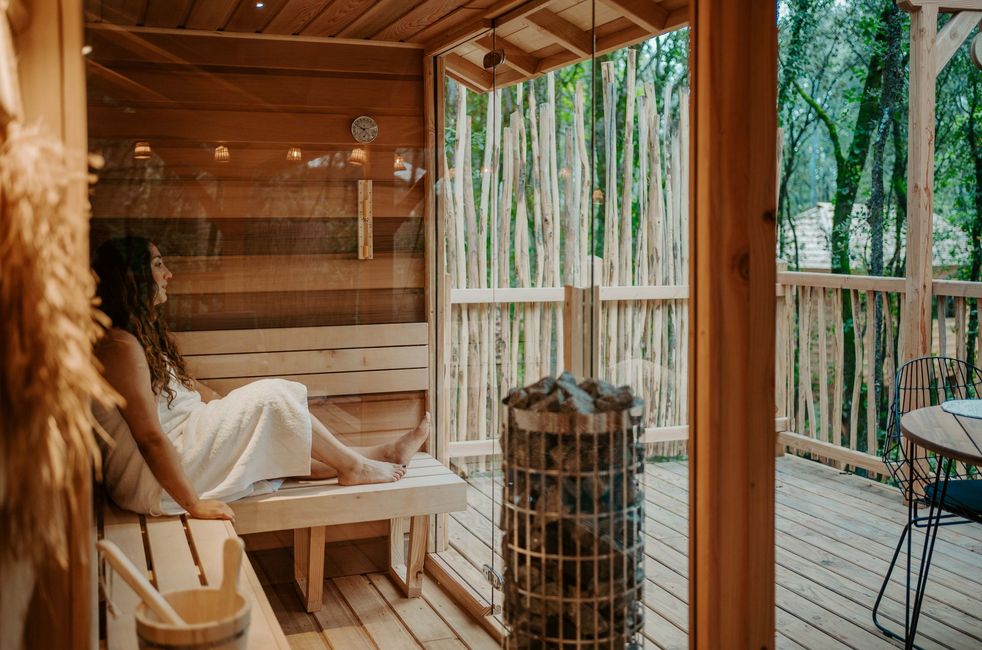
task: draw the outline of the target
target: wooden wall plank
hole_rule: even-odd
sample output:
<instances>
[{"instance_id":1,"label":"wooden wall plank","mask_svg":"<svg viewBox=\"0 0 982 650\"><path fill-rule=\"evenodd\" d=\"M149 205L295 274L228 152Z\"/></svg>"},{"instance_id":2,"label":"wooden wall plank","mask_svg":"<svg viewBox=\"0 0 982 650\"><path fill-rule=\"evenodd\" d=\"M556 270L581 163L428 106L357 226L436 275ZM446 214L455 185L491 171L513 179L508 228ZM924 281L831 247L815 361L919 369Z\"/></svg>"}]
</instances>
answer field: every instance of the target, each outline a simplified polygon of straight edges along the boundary
<instances>
[{"instance_id":1,"label":"wooden wall plank","mask_svg":"<svg viewBox=\"0 0 982 650\"><path fill-rule=\"evenodd\" d=\"M426 390L428 386L428 373L426 368L412 369L339 373L308 375L286 375L281 378L305 384L308 389L308 396L314 398L338 395L350 395L398 392L409 390ZM255 377L209 380L208 385L220 393L225 394L234 389L254 381Z\"/></svg>"},{"instance_id":2,"label":"wooden wall plank","mask_svg":"<svg viewBox=\"0 0 982 650\"><path fill-rule=\"evenodd\" d=\"M90 136L128 139L228 143L231 150L236 143L262 143L351 145L352 141L350 126L354 116L348 114L276 112L274 116L266 113L222 110L152 109L135 109L90 105ZM423 142L423 128L419 117L378 115L379 133L376 143L381 146L420 146Z\"/></svg>"},{"instance_id":3,"label":"wooden wall plank","mask_svg":"<svg viewBox=\"0 0 982 650\"><path fill-rule=\"evenodd\" d=\"M165 257L195 255L281 255L286 254L313 255L355 253L357 242L357 225L355 219L258 219L250 220L228 219L219 221L178 219L94 219L91 224L91 240L93 249L106 239L134 234L147 237L155 243ZM373 247L380 254L398 253L423 255L423 224L421 219L386 218L375 221Z\"/></svg>"},{"instance_id":4,"label":"wooden wall plank","mask_svg":"<svg viewBox=\"0 0 982 650\"><path fill-rule=\"evenodd\" d=\"M274 352L296 350L357 348L391 345L395 343L406 345L425 345L427 336L427 324L422 322L408 324L337 327L311 327L250 330L247 335L237 331L206 331L177 333L175 337L183 355L220 354L239 353L244 351L257 352Z\"/></svg>"},{"instance_id":5,"label":"wooden wall plank","mask_svg":"<svg viewBox=\"0 0 982 650\"><path fill-rule=\"evenodd\" d=\"M174 275L167 289L169 294L269 292L284 291L361 290L423 287L423 262L421 258L402 256L377 256L374 260L368 261L324 255L301 255L263 256L188 257L169 257L167 263Z\"/></svg>"},{"instance_id":6,"label":"wooden wall plank","mask_svg":"<svg viewBox=\"0 0 982 650\"><path fill-rule=\"evenodd\" d=\"M345 291L314 291L281 293L199 294L171 296L165 306L165 313L172 331L197 330L213 330L358 325L389 323L413 323L425 320L424 290L419 289L388 289Z\"/></svg>"},{"instance_id":7,"label":"wooden wall plank","mask_svg":"<svg viewBox=\"0 0 982 650\"><path fill-rule=\"evenodd\" d=\"M168 101L196 106L219 104L268 111L286 107L301 107L307 111L318 110L350 111L372 107L373 111L394 114L409 114L420 109L422 102L420 82L415 78L376 78L369 74L302 72L274 76L257 71L216 71L170 66L150 67L140 64L117 64L110 69L129 82L125 84L104 75L90 76L88 91L90 97L97 99L104 96L138 102ZM141 87L151 92L140 92Z\"/></svg>"},{"instance_id":8,"label":"wooden wall plank","mask_svg":"<svg viewBox=\"0 0 982 650\"><path fill-rule=\"evenodd\" d=\"M359 370L383 370L397 368L425 368L428 364L428 346L392 346L388 347L335 350L308 350L295 352L254 353L192 356L185 357L191 374L200 379L252 376L275 376L332 372L349 372Z\"/></svg>"},{"instance_id":9,"label":"wooden wall plank","mask_svg":"<svg viewBox=\"0 0 982 650\"><path fill-rule=\"evenodd\" d=\"M727 647L773 648L775 643L775 514L774 359L776 254L775 239L777 20L775 4L753 0L692 0L691 72L693 81L691 208L690 331L689 418L692 441L690 448L690 647L695 649Z\"/></svg>"},{"instance_id":10,"label":"wooden wall plank","mask_svg":"<svg viewBox=\"0 0 982 650\"><path fill-rule=\"evenodd\" d=\"M93 216L99 217L223 219L227 218L330 217L357 218L357 186L351 181L317 183L257 180L253 181L199 181L165 180L141 182L106 179L97 185L92 198ZM373 216L377 219L392 217L421 217L423 213L423 189L418 186L373 182Z\"/></svg>"}]
</instances>

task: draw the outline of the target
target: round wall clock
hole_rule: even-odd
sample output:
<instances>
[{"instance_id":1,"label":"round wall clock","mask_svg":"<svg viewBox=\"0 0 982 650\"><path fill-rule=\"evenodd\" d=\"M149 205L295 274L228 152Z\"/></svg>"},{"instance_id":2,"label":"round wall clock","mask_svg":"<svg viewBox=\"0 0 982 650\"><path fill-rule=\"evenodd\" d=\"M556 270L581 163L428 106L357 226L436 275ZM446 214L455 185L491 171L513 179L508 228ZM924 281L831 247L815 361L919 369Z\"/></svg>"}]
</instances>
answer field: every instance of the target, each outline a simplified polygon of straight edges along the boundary
<instances>
[{"instance_id":1,"label":"round wall clock","mask_svg":"<svg viewBox=\"0 0 982 650\"><path fill-rule=\"evenodd\" d=\"M351 133L357 142L365 144L370 143L375 140L378 135L379 128L377 123L372 117L362 115L354 119L351 125Z\"/></svg>"}]
</instances>

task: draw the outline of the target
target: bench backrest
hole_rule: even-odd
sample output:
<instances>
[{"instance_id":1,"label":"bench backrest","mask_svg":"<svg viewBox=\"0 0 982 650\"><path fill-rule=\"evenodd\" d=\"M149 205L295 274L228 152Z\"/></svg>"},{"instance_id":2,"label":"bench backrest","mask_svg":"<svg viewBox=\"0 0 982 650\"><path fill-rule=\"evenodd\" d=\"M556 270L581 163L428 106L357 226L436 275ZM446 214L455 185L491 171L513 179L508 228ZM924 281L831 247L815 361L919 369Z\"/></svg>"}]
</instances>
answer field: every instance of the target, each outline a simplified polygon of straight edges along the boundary
<instances>
[{"instance_id":1,"label":"bench backrest","mask_svg":"<svg viewBox=\"0 0 982 650\"><path fill-rule=\"evenodd\" d=\"M428 389L428 325L424 323L182 332L175 335L192 375L223 394L258 378L280 377L306 384L310 399L336 396L421 391Z\"/></svg>"}]
</instances>

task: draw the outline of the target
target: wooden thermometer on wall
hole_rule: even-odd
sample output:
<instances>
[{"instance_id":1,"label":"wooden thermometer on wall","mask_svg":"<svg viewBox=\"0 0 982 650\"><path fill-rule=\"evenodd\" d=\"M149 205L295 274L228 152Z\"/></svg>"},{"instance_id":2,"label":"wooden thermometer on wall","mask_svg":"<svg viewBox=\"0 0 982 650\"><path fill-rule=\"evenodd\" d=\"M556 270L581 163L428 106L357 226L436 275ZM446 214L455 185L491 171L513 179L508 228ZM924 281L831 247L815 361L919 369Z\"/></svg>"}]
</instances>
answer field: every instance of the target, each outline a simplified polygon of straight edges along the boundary
<instances>
[{"instance_id":1,"label":"wooden thermometer on wall","mask_svg":"<svg viewBox=\"0 0 982 650\"><path fill-rule=\"evenodd\" d=\"M373 213L372 180L358 180L358 259L363 260L373 259Z\"/></svg>"}]
</instances>

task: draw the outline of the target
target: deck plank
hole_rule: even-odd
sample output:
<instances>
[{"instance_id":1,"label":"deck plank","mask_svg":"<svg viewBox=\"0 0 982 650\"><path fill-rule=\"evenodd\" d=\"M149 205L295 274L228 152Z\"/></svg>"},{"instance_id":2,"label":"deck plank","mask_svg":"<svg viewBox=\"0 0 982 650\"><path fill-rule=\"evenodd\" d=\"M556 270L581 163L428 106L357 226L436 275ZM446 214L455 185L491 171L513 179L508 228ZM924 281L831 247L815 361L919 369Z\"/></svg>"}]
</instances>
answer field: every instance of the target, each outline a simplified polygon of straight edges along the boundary
<instances>
[{"instance_id":1,"label":"deck plank","mask_svg":"<svg viewBox=\"0 0 982 650\"><path fill-rule=\"evenodd\" d=\"M420 646L381 596L371 585L367 578L359 575L336 578L333 581L379 648L411 648Z\"/></svg>"},{"instance_id":2,"label":"deck plank","mask_svg":"<svg viewBox=\"0 0 982 650\"><path fill-rule=\"evenodd\" d=\"M896 648L874 628L869 613L907 513L893 489L854 475L841 475L835 470L789 455L778 460L777 529L777 645L781 648ZM646 647L685 647L688 589L688 468L686 462L649 463L644 481L646 493L645 552L647 618L644 633ZM982 578L981 527L966 525L939 539L918 636L926 647L961 648L982 646L982 605L977 596ZM468 510L450 516L450 534L456 562L466 562L470 570L493 559L500 567L500 476L474 475L469 478ZM887 590L881 616L896 623L903 614L902 570L898 568Z\"/></svg>"}]
</instances>

